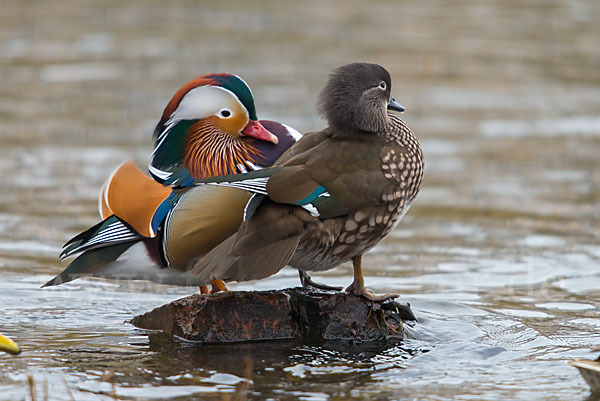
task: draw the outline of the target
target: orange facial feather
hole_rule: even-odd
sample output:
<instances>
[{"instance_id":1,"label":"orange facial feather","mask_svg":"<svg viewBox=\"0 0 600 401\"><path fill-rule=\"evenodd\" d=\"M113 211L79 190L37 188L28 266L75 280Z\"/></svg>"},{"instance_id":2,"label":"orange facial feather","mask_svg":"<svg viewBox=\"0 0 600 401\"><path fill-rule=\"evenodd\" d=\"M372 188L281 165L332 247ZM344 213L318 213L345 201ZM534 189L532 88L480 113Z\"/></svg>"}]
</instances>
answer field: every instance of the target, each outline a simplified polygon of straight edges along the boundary
<instances>
[{"instance_id":1,"label":"orange facial feather","mask_svg":"<svg viewBox=\"0 0 600 401\"><path fill-rule=\"evenodd\" d=\"M246 160L252 160L262 156L261 152L252 145L247 138L235 138L219 129L216 124L217 117L208 117L197 122L190 127L185 143L184 164L195 179L228 174L236 171L238 165L244 165L249 168L246 164Z\"/></svg>"}]
</instances>

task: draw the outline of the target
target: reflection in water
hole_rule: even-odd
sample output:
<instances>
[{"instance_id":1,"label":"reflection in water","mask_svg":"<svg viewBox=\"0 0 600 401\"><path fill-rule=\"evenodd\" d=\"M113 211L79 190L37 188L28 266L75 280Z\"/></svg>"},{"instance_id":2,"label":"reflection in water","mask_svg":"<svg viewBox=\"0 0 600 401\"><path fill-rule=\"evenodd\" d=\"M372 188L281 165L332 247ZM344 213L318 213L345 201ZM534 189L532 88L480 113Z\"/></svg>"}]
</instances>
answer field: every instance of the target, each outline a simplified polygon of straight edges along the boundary
<instances>
[{"instance_id":1,"label":"reflection in water","mask_svg":"<svg viewBox=\"0 0 600 401\"><path fill-rule=\"evenodd\" d=\"M114 2L60 0L52 2L19 2L0 8L0 139L0 275L1 331L18 341L24 352L18 356L0 356L0 401L27 398L27 374L35 376L40 400L47 380L50 399L70 399L63 377L77 400L139 399L220 400L247 385L250 399L358 400L367 399L580 399L590 396L584 382L565 360L594 357L588 349L600 343L598 307L600 299L600 233L599 115L600 2L588 0L478 2L429 0L417 3L343 1L290 3L252 0L242 9L236 2ZM408 108L404 117L420 138L427 163L423 190L400 226L364 260L367 282L377 292L400 291L420 319L403 343L381 345L262 343L220 347L197 346L139 331L126 322L133 316L198 290L146 284L83 279L58 288L41 290L39 286L63 268L57 260L60 244L97 221L96 195L105 178L121 161L132 157L143 167L151 147L151 133L166 101L181 84L200 74L224 70L242 75L253 89L260 118L281 120L305 132L323 127L313 108L318 92L332 66L359 60L382 63L393 73L395 97ZM270 289L298 285L296 271L286 270L267 280L235 286L240 289ZM332 285L349 285L352 267L343 266L318 278Z\"/></svg>"}]
</instances>

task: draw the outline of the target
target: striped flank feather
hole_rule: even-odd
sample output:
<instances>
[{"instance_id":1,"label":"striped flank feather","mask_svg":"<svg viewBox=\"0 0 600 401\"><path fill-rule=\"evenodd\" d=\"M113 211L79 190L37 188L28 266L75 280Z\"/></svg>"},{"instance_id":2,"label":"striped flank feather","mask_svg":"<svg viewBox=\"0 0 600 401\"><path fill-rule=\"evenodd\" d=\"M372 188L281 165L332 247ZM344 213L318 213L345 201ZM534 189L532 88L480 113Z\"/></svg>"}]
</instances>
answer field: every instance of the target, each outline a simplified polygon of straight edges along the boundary
<instances>
[{"instance_id":1,"label":"striped flank feather","mask_svg":"<svg viewBox=\"0 0 600 401\"><path fill-rule=\"evenodd\" d=\"M267 195L266 187L268 179L268 177L263 177L261 178L257 178L249 179L241 181L225 182L215 183L210 183L210 185L224 186L229 187L241 189L254 193L263 195Z\"/></svg>"}]
</instances>

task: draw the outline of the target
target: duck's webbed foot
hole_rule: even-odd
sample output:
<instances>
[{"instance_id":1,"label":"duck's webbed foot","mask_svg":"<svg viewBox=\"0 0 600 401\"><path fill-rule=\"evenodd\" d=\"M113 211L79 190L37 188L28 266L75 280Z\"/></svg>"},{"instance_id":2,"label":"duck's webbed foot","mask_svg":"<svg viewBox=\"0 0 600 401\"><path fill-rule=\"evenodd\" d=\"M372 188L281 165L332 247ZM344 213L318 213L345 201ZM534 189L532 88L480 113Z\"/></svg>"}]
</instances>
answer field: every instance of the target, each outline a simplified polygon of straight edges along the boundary
<instances>
[{"instance_id":1,"label":"duck's webbed foot","mask_svg":"<svg viewBox=\"0 0 600 401\"><path fill-rule=\"evenodd\" d=\"M200 292L201 295L210 294L214 294L220 292L228 292L229 290L226 286L225 282L221 280L212 280L210 281L211 287L209 291L209 285L205 285L199 286Z\"/></svg>"},{"instance_id":2,"label":"duck's webbed foot","mask_svg":"<svg viewBox=\"0 0 600 401\"><path fill-rule=\"evenodd\" d=\"M308 274L304 272L299 270L299 276L301 283L304 288L311 288L324 290L329 291L339 291L343 290L343 287L331 286L313 281Z\"/></svg>"},{"instance_id":3,"label":"duck's webbed foot","mask_svg":"<svg viewBox=\"0 0 600 401\"><path fill-rule=\"evenodd\" d=\"M364 287L364 285L356 285L356 282L354 282L345 289L346 293L352 294L358 296L362 296L367 299L373 302L378 302L382 303L396 298L400 296L400 294L395 293L375 294L370 290Z\"/></svg>"},{"instance_id":4,"label":"duck's webbed foot","mask_svg":"<svg viewBox=\"0 0 600 401\"><path fill-rule=\"evenodd\" d=\"M351 285L347 287L345 291L348 293L363 297L373 302L383 302L399 297L400 295L395 293L377 294L368 289L364 285L364 279L362 271L362 255L358 255L352 259L354 268L354 279Z\"/></svg>"}]
</instances>

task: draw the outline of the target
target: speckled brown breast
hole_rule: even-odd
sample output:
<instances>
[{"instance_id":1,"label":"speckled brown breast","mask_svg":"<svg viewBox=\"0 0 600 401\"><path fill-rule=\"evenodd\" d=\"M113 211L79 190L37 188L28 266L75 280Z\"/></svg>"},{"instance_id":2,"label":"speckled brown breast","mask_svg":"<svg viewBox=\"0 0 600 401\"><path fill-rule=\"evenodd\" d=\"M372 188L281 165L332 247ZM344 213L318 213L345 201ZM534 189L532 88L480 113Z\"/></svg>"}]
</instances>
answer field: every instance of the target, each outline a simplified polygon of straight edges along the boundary
<instances>
[{"instance_id":1,"label":"speckled brown breast","mask_svg":"<svg viewBox=\"0 0 600 401\"><path fill-rule=\"evenodd\" d=\"M424 170L424 161L420 146L415 136L402 120L390 114L390 130L380 134L382 139L377 168L385 178L385 184L371 190L379 192L379 201L361 206L346 216L323 221L315 219L306 225L305 239L310 237L313 241L302 241L292 260L290 265L301 270L310 271L328 270L350 259L367 251L392 231L408 209L420 189Z\"/></svg>"}]
</instances>

